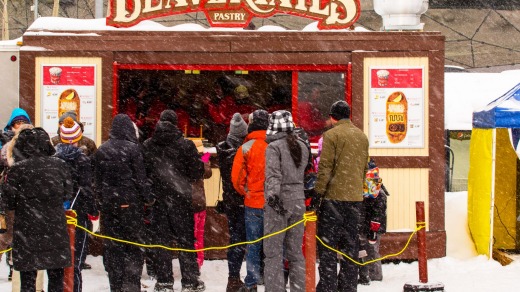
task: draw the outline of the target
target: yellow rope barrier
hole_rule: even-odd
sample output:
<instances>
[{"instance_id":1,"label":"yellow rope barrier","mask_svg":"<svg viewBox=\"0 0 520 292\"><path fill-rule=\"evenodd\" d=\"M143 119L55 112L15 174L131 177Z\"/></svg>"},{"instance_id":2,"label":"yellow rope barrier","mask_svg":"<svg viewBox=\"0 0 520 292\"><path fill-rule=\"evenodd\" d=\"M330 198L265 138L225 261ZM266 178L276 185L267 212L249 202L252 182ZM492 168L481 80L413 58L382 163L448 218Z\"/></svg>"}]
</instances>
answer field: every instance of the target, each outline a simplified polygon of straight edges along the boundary
<instances>
[{"instance_id":1,"label":"yellow rope barrier","mask_svg":"<svg viewBox=\"0 0 520 292\"><path fill-rule=\"evenodd\" d=\"M173 251L194 252L213 250L222 250L241 245L252 244L257 243L265 239L282 233L302 223L313 222L317 221L317 216L313 213L305 213L303 219L285 228L252 241L240 242L225 246L215 247L210 247L192 250L194 249L175 248L162 245L150 244L142 244L99 234L95 233L88 229L82 226L77 224L77 219L67 215L67 224L71 224L96 237L100 238L147 248L161 248ZM371 260L363 263L360 263L351 258L347 255L329 246L325 243L317 235L316 238L321 244L327 248L341 255L356 264L362 266L399 255L406 250L413 236L421 229L425 228L425 222L417 222L417 228L412 233L403 249L397 253L387 255L380 258ZM11 251L12 247L6 250L0 251L0 254Z\"/></svg>"},{"instance_id":2,"label":"yellow rope barrier","mask_svg":"<svg viewBox=\"0 0 520 292\"><path fill-rule=\"evenodd\" d=\"M322 239L317 236L316 237L319 242L324 246L329 249L332 250L346 258L352 262L360 266L364 266L372 263L386 259L390 257L396 256L402 254L407 248L413 236L421 229L425 228L425 226L420 226L415 229L410 236L402 250L397 253L387 255L377 259L375 259L362 263L356 261L347 255L331 247L322 241Z\"/></svg>"}]
</instances>

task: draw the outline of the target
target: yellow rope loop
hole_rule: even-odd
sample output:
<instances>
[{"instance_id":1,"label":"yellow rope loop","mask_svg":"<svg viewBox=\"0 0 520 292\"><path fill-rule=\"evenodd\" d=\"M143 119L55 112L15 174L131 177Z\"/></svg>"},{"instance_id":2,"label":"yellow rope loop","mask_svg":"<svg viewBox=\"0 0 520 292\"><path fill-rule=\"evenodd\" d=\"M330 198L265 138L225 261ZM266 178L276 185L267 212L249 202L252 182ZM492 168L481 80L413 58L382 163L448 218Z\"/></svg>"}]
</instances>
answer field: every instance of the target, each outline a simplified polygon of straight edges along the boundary
<instances>
[{"instance_id":1,"label":"yellow rope loop","mask_svg":"<svg viewBox=\"0 0 520 292\"><path fill-rule=\"evenodd\" d=\"M380 258L361 263L356 261L344 253L331 247L324 242L323 243L322 239L317 236L316 237L319 242L324 246L329 249L341 255L349 260L354 263L360 266L363 266L379 261L402 254L408 247L411 240L418 230L419 230L426 227L424 226L420 226L422 227L417 227L411 234L404 247L397 253L386 255Z\"/></svg>"},{"instance_id":2,"label":"yellow rope loop","mask_svg":"<svg viewBox=\"0 0 520 292\"><path fill-rule=\"evenodd\" d=\"M70 216L66 215L67 220L67 224L72 225L78 226L77 223L77 218ZM74 212L75 214L75 211Z\"/></svg>"},{"instance_id":3,"label":"yellow rope loop","mask_svg":"<svg viewBox=\"0 0 520 292\"><path fill-rule=\"evenodd\" d=\"M306 225L307 222L313 222L317 221L317 216L315 212L313 211L311 212L305 212L304 215L304 224Z\"/></svg>"},{"instance_id":4,"label":"yellow rope loop","mask_svg":"<svg viewBox=\"0 0 520 292\"><path fill-rule=\"evenodd\" d=\"M211 250L222 250L241 245L252 244L257 243L267 238L283 233L292 228L298 225L307 221L317 221L317 217L313 212L308 214L304 214L304 218L301 220L283 229L264 236L255 240L243 242L235 243L230 245L217 247L209 247L195 250L193 249L175 248L162 245L147 244L143 244L129 241L99 234L95 233L88 229L82 226L77 224L77 219L67 215L67 223L75 225L77 229L78 228L96 237L100 238L133 245L146 248L161 248L173 251L194 252L206 251Z\"/></svg>"},{"instance_id":5,"label":"yellow rope loop","mask_svg":"<svg viewBox=\"0 0 520 292\"><path fill-rule=\"evenodd\" d=\"M12 248L8 248L8 249L0 251L0 255L1 254L8 252L12 250Z\"/></svg>"}]
</instances>

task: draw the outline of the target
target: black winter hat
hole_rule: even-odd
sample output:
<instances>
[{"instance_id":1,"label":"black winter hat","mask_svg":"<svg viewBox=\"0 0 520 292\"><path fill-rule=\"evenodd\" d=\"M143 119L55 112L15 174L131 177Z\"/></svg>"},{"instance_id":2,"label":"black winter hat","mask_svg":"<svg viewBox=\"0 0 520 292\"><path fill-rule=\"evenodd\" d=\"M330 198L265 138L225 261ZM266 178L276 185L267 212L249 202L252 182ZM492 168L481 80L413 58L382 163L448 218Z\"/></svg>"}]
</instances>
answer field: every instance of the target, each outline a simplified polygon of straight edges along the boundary
<instances>
[{"instance_id":1,"label":"black winter hat","mask_svg":"<svg viewBox=\"0 0 520 292\"><path fill-rule=\"evenodd\" d=\"M337 101L331 105L329 116L330 116L336 120L347 119L351 118L350 117L350 107L347 102L343 101Z\"/></svg>"},{"instance_id":2,"label":"black winter hat","mask_svg":"<svg viewBox=\"0 0 520 292\"><path fill-rule=\"evenodd\" d=\"M257 130L267 130L267 129L269 125L269 114L266 110L258 109L260 110L255 110L252 114L252 120L249 121L248 129L248 133L250 133Z\"/></svg>"},{"instance_id":3,"label":"black winter hat","mask_svg":"<svg viewBox=\"0 0 520 292\"><path fill-rule=\"evenodd\" d=\"M174 110L165 110L161 113L160 117L160 121L166 121L176 125L178 124L178 120L177 115Z\"/></svg>"}]
</instances>

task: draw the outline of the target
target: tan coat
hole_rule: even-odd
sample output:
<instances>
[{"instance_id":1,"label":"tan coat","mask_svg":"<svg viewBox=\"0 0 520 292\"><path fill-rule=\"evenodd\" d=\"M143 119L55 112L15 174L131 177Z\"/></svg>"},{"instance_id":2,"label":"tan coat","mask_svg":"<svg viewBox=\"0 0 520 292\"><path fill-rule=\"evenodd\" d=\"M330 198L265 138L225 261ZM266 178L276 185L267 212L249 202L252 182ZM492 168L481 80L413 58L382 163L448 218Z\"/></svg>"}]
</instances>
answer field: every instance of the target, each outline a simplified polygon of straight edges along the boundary
<instances>
[{"instance_id":1,"label":"tan coat","mask_svg":"<svg viewBox=\"0 0 520 292\"><path fill-rule=\"evenodd\" d=\"M327 199L342 201L363 201L363 184L367 168L369 142L367 137L360 129L353 125L349 119L344 119L337 122L333 128L324 133L323 146L320 158L318 175L315 190Z\"/></svg>"}]
</instances>

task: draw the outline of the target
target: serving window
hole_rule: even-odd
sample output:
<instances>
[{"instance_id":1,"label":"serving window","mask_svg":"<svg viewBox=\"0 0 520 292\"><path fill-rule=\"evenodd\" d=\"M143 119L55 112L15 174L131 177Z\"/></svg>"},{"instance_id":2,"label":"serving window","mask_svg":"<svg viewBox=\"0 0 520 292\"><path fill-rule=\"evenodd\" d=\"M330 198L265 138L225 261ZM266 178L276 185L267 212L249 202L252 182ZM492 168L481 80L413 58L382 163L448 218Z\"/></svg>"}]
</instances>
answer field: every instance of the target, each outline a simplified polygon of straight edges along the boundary
<instances>
[{"instance_id":1,"label":"serving window","mask_svg":"<svg viewBox=\"0 0 520 292\"><path fill-rule=\"evenodd\" d=\"M179 120L179 127L187 138L203 139L211 146L225 139L229 128L229 122L235 112L241 113L247 123L249 114L256 109L264 109L271 112L282 109L292 111L296 125L303 127L308 132L312 142L316 142L328 126L328 113L330 106L335 100L347 100L347 66L310 67L284 66L258 66L240 67L220 66L207 67L156 65L120 65L115 66L113 102L113 114L127 113L139 127L142 140L150 137L161 112L166 109L176 110Z\"/></svg>"}]
</instances>

